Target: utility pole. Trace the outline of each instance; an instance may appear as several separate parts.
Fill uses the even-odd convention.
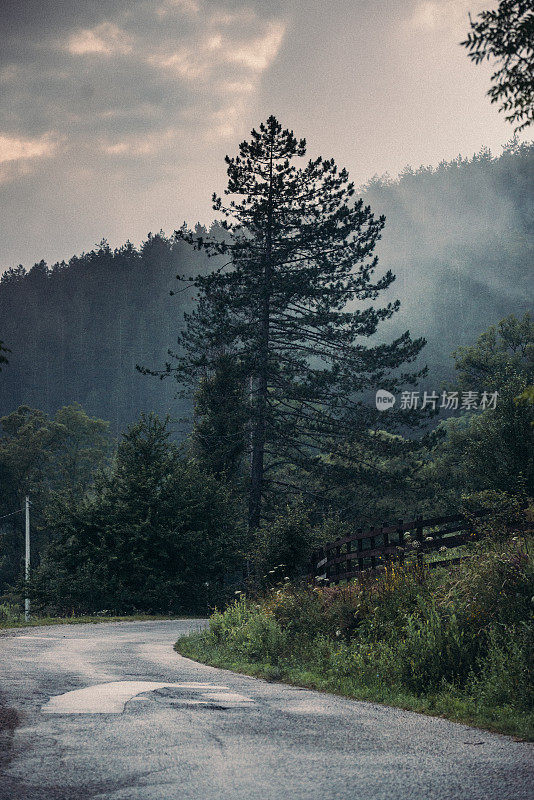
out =
[[[25,498],[25,571],[26,593],[28,595],[28,589],[27,585],[29,580],[30,570],[30,500],[28,495]],[[29,621],[30,611],[30,599],[26,595],[25,602],[25,622]]]

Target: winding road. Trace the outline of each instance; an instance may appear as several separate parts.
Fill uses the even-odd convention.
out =
[[[534,746],[444,720],[263,681],[200,665],[174,653],[173,644],[181,634],[204,625],[202,619],[56,626],[9,631],[0,636],[0,800],[257,800],[489,800],[532,800]]]

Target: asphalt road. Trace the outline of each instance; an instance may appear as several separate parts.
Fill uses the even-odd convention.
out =
[[[533,746],[444,720],[271,683],[196,664],[177,655],[171,647],[180,634],[204,624],[199,620],[61,626],[19,630],[0,636],[0,724],[0,800],[266,800],[422,800],[520,800],[533,797]]]

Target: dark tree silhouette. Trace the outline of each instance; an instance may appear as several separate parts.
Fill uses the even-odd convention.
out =
[[[495,60],[498,67],[491,78],[493,84],[488,93],[492,103],[501,103],[500,109],[506,113],[506,119],[516,125],[516,132],[530,126],[534,118],[534,8],[531,0],[501,0],[496,10],[482,11],[474,22],[470,17],[471,29],[466,40],[460,43],[468,49],[470,58],[477,64],[485,60]]]
[[[327,444],[368,429],[370,420],[357,394],[379,385],[393,389],[398,381],[390,373],[417,356],[425,341],[413,341],[407,331],[389,344],[363,345],[364,338],[374,335],[380,322],[390,318],[400,306],[395,300],[378,309],[368,304],[394,281],[391,271],[374,280],[377,258],[372,254],[384,225],[384,217],[376,218],[362,200],[353,200],[354,188],[345,169],[338,169],[334,161],[317,158],[300,167],[292,163],[306,153],[306,146],[272,116],[240,146],[237,158],[226,157],[229,181],[225,194],[234,196],[227,206],[214,194],[214,210],[223,214],[224,241],[206,238],[181,230],[177,235],[210,255],[226,256],[225,266],[192,281],[199,297],[197,309],[188,316],[175,366],[167,365],[167,374],[174,373],[179,382],[194,380],[218,368],[222,352],[238,362],[248,390],[248,418],[250,457],[249,530],[259,527],[265,490],[276,481],[275,466],[286,465],[307,469],[323,460],[320,454]]]
[[[167,422],[154,415],[143,415],[123,436],[111,468],[98,475],[91,493],[81,500],[56,505],[54,537],[34,575],[34,598],[37,604],[60,614],[69,609],[93,613],[103,608],[128,612],[141,609],[155,613],[162,613],[206,610],[207,582],[215,602],[223,602],[222,576],[240,564],[240,535],[233,506],[224,486],[204,473],[173,444]]]

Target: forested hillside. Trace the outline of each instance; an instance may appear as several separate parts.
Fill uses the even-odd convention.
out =
[[[177,288],[176,274],[194,274],[206,266],[206,256],[194,253],[183,243],[158,235],[149,237],[138,250],[129,243],[114,251],[104,243],[89,253],[50,267],[42,261],[27,271],[21,266],[6,270],[0,281],[0,312],[2,340],[11,351],[0,389],[0,414],[7,414],[22,403],[51,413],[65,404],[79,402],[89,414],[109,420],[116,434],[143,411],[169,412],[175,417],[187,415],[187,405],[174,399],[176,385],[136,373],[136,364],[159,368],[165,360],[167,348],[174,346],[184,313],[192,302],[186,293],[169,294]],[[375,214],[386,214],[386,225],[377,249],[382,268],[391,269],[398,277],[388,291],[390,297],[401,299],[401,311],[382,327],[383,335],[409,328],[413,336],[425,335],[429,343],[421,355],[431,368],[429,382],[435,383],[452,370],[451,350],[475,339],[480,332],[510,313],[520,313],[530,307],[533,222],[527,211],[532,208],[534,145],[512,145],[496,158],[485,150],[470,160],[461,158],[434,168],[406,169],[398,179],[375,178],[361,190]]]
[[[121,431],[145,409],[179,417],[186,407],[174,398],[176,386],[139,375],[135,365],[162,365],[168,348],[174,344],[181,319],[191,300],[185,293],[170,297],[178,272],[196,273],[200,262],[182,242],[172,242],[159,234],[147,239],[138,250],[129,243],[114,251],[104,242],[92,252],[49,267],[42,261],[27,272],[21,267],[5,272],[0,282],[0,313],[4,340],[11,350],[9,368],[4,371],[0,399],[0,413],[7,413],[22,403],[51,413],[63,405],[78,402],[93,415],[110,421],[114,433]]]

